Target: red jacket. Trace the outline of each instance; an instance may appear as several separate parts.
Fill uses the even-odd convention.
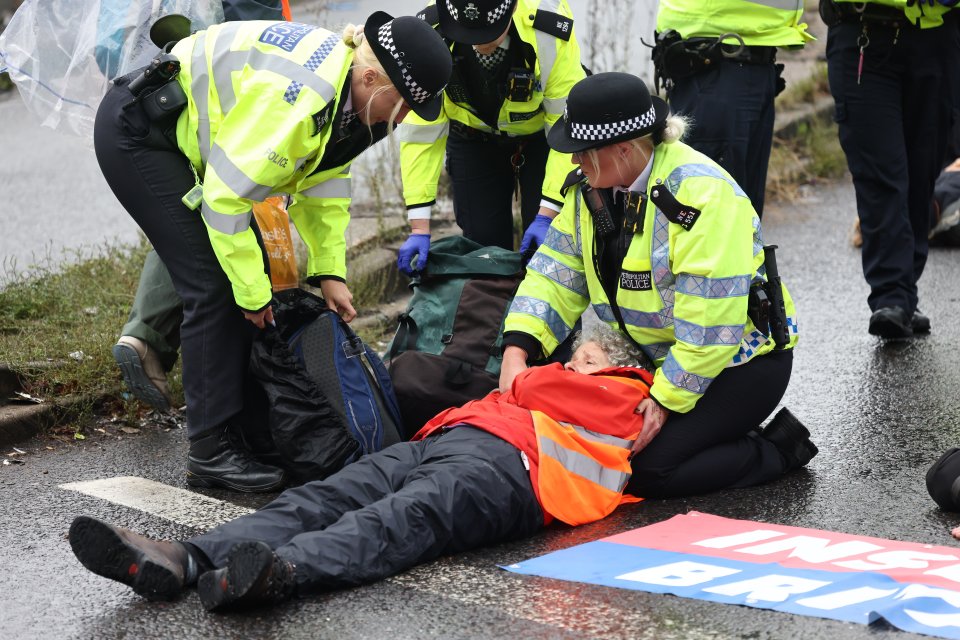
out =
[[[510,391],[504,394],[494,391],[483,398],[440,413],[425,425],[413,438],[421,439],[441,428],[467,424],[496,435],[524,452],[529,463],[532,485],[548,522],[552,516],[570,524],[590,522],[606,515],[619,504],[637,499],[621,495],[629,475],[629,448],[642,430],[643,419],[635,410],[640,401],[649,396],[650,374],[637,368],[612,368],[588,375],[566,371],[558,364],[527,369],[517,376]],[[597,464],[603,472],[595,474],[590,471]]]

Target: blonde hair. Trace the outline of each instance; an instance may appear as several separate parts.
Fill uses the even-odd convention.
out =
[[[367,109],[378,96],[393,89],[400,96],[392,110],[388,125],[388,131],[392,135],[395,125],[396,118],[405,103],[404,99],[387,74],[366,38],[361,25],[347,24],[344,28],[341,35],[343,43],[354,50],[354,61],[351,66],[351,70],[370,68],[374,70],[378,75],[376,86],[365,107]],[[372,135],[372,127],[368,124],[368,129]]]

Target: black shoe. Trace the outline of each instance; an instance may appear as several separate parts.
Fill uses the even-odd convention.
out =
[[[805,466],[814,457],[818,454],[818,449],[810,439],[810,434],[807,428],[786,408],[782,408],[768,424],[762,433],[762,437],[772,442],[787,461],[789,470]]]
[[[903,308],[896,306],[892,307],[882,307],[872,313],[869,323],[869,333],[885,339],[903,339],[912,337],[914,332],[911,326],[911,318]]]
[[[150,600],[173,600],[181,594],[184,588],[189,559],[185,548],[181,543],[156,541],[127,530],[87,516],[78,516],[69,528],[69,542],[76,557],[85,567],[96,574],[128,585],[138,594]]]
[[[931,327],[930,319],[924,314],[918,310],[915,310],[911,319],[911,327],[914,334],[923,334],[930,333]]]
[[[223,488],[241,492],[269,492],[278,490],[283,487],[287,479],[283,469],[257,461],[241,444],[233,442],[226,427],[192,441],[190,445],[187,468],[187,484],[194,487]]]
[[[292,597],[295,590],[294,565],[278,558],[267,544],[258,541],[237,543],[229,552],[225,567],[204,573],[198,581],[198,594],[204,607],[209,611],[220,611],[279,603]]]

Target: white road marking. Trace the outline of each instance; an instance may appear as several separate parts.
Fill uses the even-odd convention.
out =
[[[117,477],[112,478],[65,484],[58,486],[62,489],[78,492],[142,511],[181,524],[206,530],[245,514],[252,513],[251,509],[182,489],[138,477]]]

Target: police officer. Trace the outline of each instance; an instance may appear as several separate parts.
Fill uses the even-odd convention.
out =
[[[687,143],[709,156],[728,171],[749,196],[758,215],[762,217],[767,172],[773,137],[774,98],[785,86],[780,76],[783,66],[775,63],[777,47],[799,48],[812,39],[801,20],[804,8],[804,1],[772,2],[760,0],[660,0],[657,19],[657,43],[654,56],[659,78],[664,80],[672,112],[693,117],[693,127]]]
[[[349,218],[351,161],[365,148],[388,133],[389,123],[401,120],[411,108],[427,119],[436,118],[452,65],[448,49],[433,29],[413,16],[394,19],[381,11],[370,15],[362,31],[350,24],[341,36],[307,24],[262,21],[221,23],[182,40],[137,78],[132,74],[116,81],[99,108],[95,126],[95,146],[102,171],[120,201],[147,236],[168,269],[185,309],[182,327],[183,379],[190,444],[187,482],[193,486],[218,486],[243,491],[271,491],[284,483],[283,471],[256,461],[238,445],[236,423],[243,408],[243,385],[254,328],[272,322],[271,287],[250,206],[274,192],[294,194],[290,215],[308,248],[307,281],[318,282],[328,306],[349,320],[356,316],[346,278],[344,231]]]
[[[531,261],[506,318],[500,388],[506,391],[529,361],[551,353],[589,305],[608,323],[640,346],[656,369],[650,398],[639,405],[646,424],[663,425],[650,444],[633,458],[629,493],[652,497],[680,496],[763,483],[806,464],[817,452],[805,427],[784,408],[760,434],[759,424],[771,414],[787,389],[797,337],[796,315],[791,297],[778,281],[763,246],[760,222],[744,190],[718,165],[678,140],[686,125],[634,75],[601,72],[579,82],[570,93],[564,118],[551,129],[547,139],[554,150],[572,153],[581,173],[572,173],[563,209]],[[776,297],[783,302],[779,313],[765,316],[763,300]]]
[[[561,204],[560,188],[568,171],[567,155],[549,150],[544,133],[561,117],[568,91],[584,74],[570,10],[565,0],[443,0],[418,14],[426,21],[437,26],[449,45],[454,59],[454,72],[445,94],[442,115],[433,121],[412,116],[399,128],[402,178],[411,234],[398,253],[398,268],[409,275],[425,266],[429,252],[431,208],[434,204],[445,151],[452,185],[456,220],[465,236],[485,246],[496,245],[510,250],[514,248],[512,203],[515,194],[519,195],[524,233],[520,248],[523,253],[538,245]]]
[[[872,312],[867,331],[884,339],[902,339],[930,331],[930,320],[918,310],[918,281],[924,269],[928,251],[928,237],[934,185],[942,165],[954,111],[954,87],[960,62],[957,10],[949,9],[957,0],[871,0],[856,2],[823,0],[820,12],[828,26],[827,54],[828,74],[840,139],[854,183],[862,240],[862,267],[870,291],[867,302]]]

